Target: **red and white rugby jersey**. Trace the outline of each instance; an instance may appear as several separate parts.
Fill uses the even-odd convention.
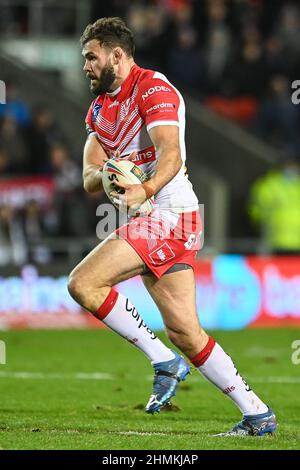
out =
[[[138,66],[134,65],[125,81],[114,92],[101,95],[92,102],[86,117],[86,126],[88,134],[96,134],[103,148],[109,156],[114,156],[118,150],[121,157],[126,156],[135,151],[139,152],[134,162],[150,177],[154,174],[159,156],[153,145],[148,133],[153,127],[161,125],[175,125],[179,127],[181,156],[183,164],[176,176],[155,195],[155,202],[159,208],[180,212],[190,212],[198,209],[198,201],[191,184],[185,175],[184,166],[186,156],[184,136],[185,130],[185,107],[183,99],[179,92],[171,85],[163,74],[154,71],[143,69]]]

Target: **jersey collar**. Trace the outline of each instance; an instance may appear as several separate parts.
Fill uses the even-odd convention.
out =
[[[106,95],[110,97],[114,97],[118,95],[121,91],[126,93],[126,92],[134,79],[136,75],[136,72],[141,68],[136,64],[134,64],[131,68],[129,73],[128,75],[122,84],[117,89],[112,92],[107,92]]]

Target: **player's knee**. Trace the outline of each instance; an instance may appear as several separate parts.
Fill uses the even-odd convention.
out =
[[[68,285],[67,285],[69,293],[76,301],[81,297],[83,289],[83,285],[81,277],[78,275],[71,273],[68,280]]]
[[[83,271],[75,269],[69,276],[68,285],[68,290],[71,296],[78,302],[82,305],[83,303],[82,301],[85,297],[90,295],[93,288],[93,284]]]
[[[93,312],[93,309],[97,309],[105,300],[110,289],[110,287],[98,282],[95,284],[92,282],[90,277],[86,276],[86,274],[82,272],[75,270],[70,274],[67,287],[70,294],[73,299],[82,306],[92,312]]]

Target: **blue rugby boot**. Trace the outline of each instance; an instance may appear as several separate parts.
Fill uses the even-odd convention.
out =
[[[268,433],[271,434],[275,432],[277,427],[275,415],[270,407],[268,407],[268,412],[261,414],[244,416],[241,422],[236,425],[230,431],[223,433],[213,435],[215,436],[263,436]]]
[[[176,394],[176,389],[179,382],[185,380],[186,376],[190,373],[190,367],[180,355],[174,352],[175,358],[169,361],[154,364],[155,373],[152,394],[146,407],[146,412],[149,413],[159,412],[161,407],[169,403],[171,398]]]

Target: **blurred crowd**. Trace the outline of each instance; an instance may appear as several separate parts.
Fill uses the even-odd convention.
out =
[[[143,62],[152,66],[156,64],[170,76],[186,88],[197,93],[203,102],[213,110],[247,127],[274,146],[289,154],[300,154],[299,128],[300,124],[300,108],[291,103],[291,82],[300,77],[300,2],[271,0],[203,0],[199,1],[185,0],[165,1],[138,2],[138,6],[131,1],[127,13],[128,23],[136,34],[138,58]]]
[[[85,193],[82,187],[81,169],[78,156],[72,156],[68,142],[50,109],[42,104],[37,104],[32,110],[19,98],[17,83],[13,80],[6,80],[6,105],[0,105],[0,266],[12,262],[19,264],[29,261],[48,262],[52,257],[53,253],[40,243],[47,237],[72,237],[95,236],[95,212],[100,198]],[[42,197],[45,186],[51,193],[45,205]],[[29,244],[36,244],[34,250],[29,250]],[[14,188],[14,195],[10,196],[10,187]],[[28,192],[32,190],[32,198]]]
[[[107,15],[117,15],[125,17],[129,26],[134,31],[136,42],[136,55],[138,63],[143,66],[157,68],[164,72],[182,88],[195,93],[204,104],[214,111],[246,127],[274,146],[289,154],[298,154],[300,146],[299,133],[300,117],[299,108],[291,103],[291,82],[300,77],[300,2],[289,0],[154,0],[128,1],[113,0],[105,5],[101,2],[93,2],[92,19]]]
[[[278,149],[292,164],[289,171],[285,171],[284,165],[276,169],[297,187],[293,193],[295,200],[295,215],[300,213],[299,185],[300,125],[300,107],[292,103],[292,82],[300,78],[300,5],[298,1],[286,0],[112,0],[108,3],[94,0],[90,4],[91,21],[103,16],[123,16],[134,33],[136,42],[136,59],[140,66],[158,69],[165,73],[181,87],[192,93],[213,111],[244,126]],[[43,210],[32,199],[24,207],[16,209],[7,206],[0,200],[0,246],[18,241],[18,249],[11,250],[10,259],[16,259],[28,256],[25,241],[50,236],[82,236],[95,234],[95,208],[100,200],[82,191],[80,157],[71,154],[67,141],[50,110],[41,104],[30,110],[18,96],[16,82],[7,81],[7,105],[0,107],[0,180],[9,176],[31,175],[47,177],[54,181],[54,199],[52,209]],[[0,23],[0,34],[30,35],[30,23],[26,3],[7,2]],[[61,14],[61,7],[56,10],[54,1],[51,12],[51,34],[75,34],[70,25],[74,22],[71,16]],[[251,217],[257,222],[265,219],[269,206],[263,209],[257,184],[251,191]],[[36,255],[46,260],[48,255],[42,247]],[[1,249],[0,264],[6,261]],[[278,207],[278,199],[274,199],[274,208]]]
[[[86,1],[91,21],[103,16],[123,16],[135,35],[137,55],[137,60],[142,66],[158,68],[190,90],[196,92],[205,104],[215,111],[248,127],[270,143],[290,153],[299,153],[299,107],[291,105],[291,82],[300,78],[300,5],[298,0],[112,0],[108,2]],[[79,34],[70,26],[79,22],[74,17],[80,1],[63,3],[54,1],[44,4],[45,18],[40,27],[44,34],[70,35]],[[17,37],[29,35],[33,21],[30,15],[30,0],[5,2],[1,10],[0,35],[12,34]]]

